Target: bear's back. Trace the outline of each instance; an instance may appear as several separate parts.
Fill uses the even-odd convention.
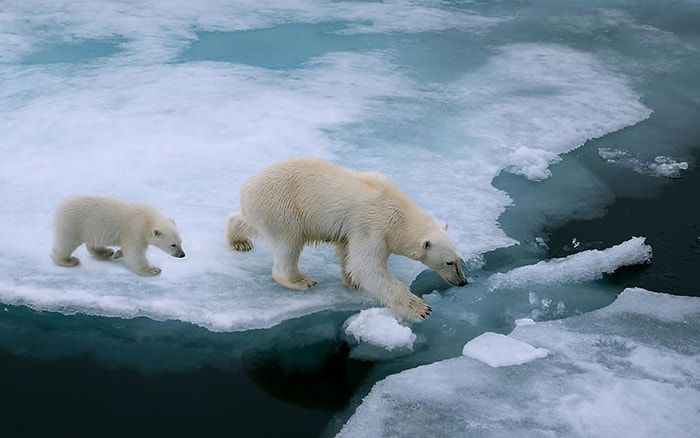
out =
[[[74,226],[79,226],[85,228],[94,228],[115,230],[126,225],[142,224],[160,216],[154,208],[146,204],[126,201],[107,197],[83,195],[76,195],[68,198],[60,203],[56,211],[56,221],[57,225],[70,223]]]

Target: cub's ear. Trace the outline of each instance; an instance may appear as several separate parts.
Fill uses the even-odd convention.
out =
[[[446,222],[443,226],[443,228],[446,232],[448,229],[448,225]]]
[[[169,221],[173,224],[175,224],[175,222],[173,218],[169,218]]]
[[[428,240],[427,240],[423,242],[423,249],[426,250],[431,247],[431,242]]]
[[[158,229],[154,229],[153,231],[153,235],[156,237],[158,237],[162,236],[162,232]]]

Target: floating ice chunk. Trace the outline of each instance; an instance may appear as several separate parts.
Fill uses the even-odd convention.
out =
[[[609,163],[631,168],[636,172],[641,174],[659,177],[679,178],[689,167],[687,162],[678,162],[669,157],[663,156],[657,156],[651,164],[633,156],[626,149],[620,148],[598,148],[598,155]]]
[[[463,355],[478,360],[487,364],[492,367],[520,365],[536,359],[546,357],[549,353],[548,349],[540,348],[536,348],[524,342],[512,338],[505,335],[491,332],[487,332],[473,339],[466,344],[463,349]]]
[[[595,312],[600,315],[608,315],[625,313],[628,314],[639,314],[648,315],[658,319],[670,322],[675,321],[681,321],[690,317],[696,317],[695,324],[700,323],[700,299],[696,297],[675,296],[653,292],[640,288],[628,288],[623,291],[612,304]]]
[[[401,324],[397,315],[390,308],[370,308],[362,311],[358,314],[352,316],[344,323],[344,332],[349,339],[358,345],[353,351],[352,356],[356,358],[369,359],[387,358],[381,350],[403,354],[412,351],[416,336],[410,328]]]
[[[546,348],[552,353],[546,361],[532,361],[516,367],[490,367],[466,357],[445,360],[392,375],[377,383],[339,433],[340,437],[392,436],[478,436],[499,437],[522,436],[610,437],[627,436],[654,436],[695,437],[700,429],[700,390],[697,379],[700,356],[700,298],[672,296],[627,288],[610,307],[579,316],[516,328],[508,337]]]
[[[551,172],[548,167],[552,164],[558,163],[561,159],[556,153],[549,151],[538,149],[532,149],[525,147],[520,147],[511,153],[509,159],[510,163],[506,168],[507,171],[521,175],[530,180],[539,181],[547,179],[551,176]]]
[[[681,176],[683,172],[688,169],[688,162],[677,162],[669,157],[661,156],[657,156],[654,161],[655,162],[648,165],[652,175],[673,178],[677,178]]]
[[[520,319],[516,319],[515,322],[516,326],[527,326],[536,324],[536,323],[533,319],[529,318],[522,318]]]
[[[539,262],[535,264],[517,268],[505,273],[498,273],[491,276],[488,281],[490,289],[520,286],[527,284],[542,284],[569,283],[594,280],[600,278],[603,273],[612,273],[620,267],[650,262],[652,255],[652,248],[645,243],[645,237],[634,237],[618,245],[602,250],[588,250],[562,258]]]

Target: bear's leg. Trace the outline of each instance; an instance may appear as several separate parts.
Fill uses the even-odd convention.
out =
[[[88,252],[93,256],[99,259],[105,260],[110,258],[114,255],[114,250],[104,247],[94,247],[86,245]]]
[[[237,251],[248,251],[253,248],[253,244],[251,238],[255,233],[255,231],[245,220],[242,213],[233,213],[227,219],[225,233],[226,241],[229,247]]]
[[[408,287],[391,274],[387,269],[388,251],[380,246],[374,247],[366,243],[376,241],[378,245],[383,245],[383,238],[370,239],[362,239],[361,243],[349,241],[347,271],[352,283],[358,285],[386,305],[403,318],[416,322],[421,321],[428,317],[431,312],[432,308],[419,297],[411,293]]]
[[[274,258],[273,273],[272,271],[273,279],[279,284],[290,289],[301,290],[307,290],[317,284],[316,281],[312,278],[300,273],[298,269],[298,262],[299,256],[303,247],[303,243],[295,243],[282,241],[278,241],[273,243]]]
[[[67,267],[73,267],[79,265],[80,261],[77,257],[72,256],[72,254],[83,242],[78,239],[72,239],[56,236],[54,242],[51,257],[56,265]]]
[[[153,276],[161,274],[161,268],[150,266],[145,256],[147,245],[123,245],[121,250],[124,258],[125,264],[135,272],[141,275],[148,276]]]
[[[347,241],[343,241],[335,243],[335,253],[339,260],[341,265],[340,274],[344,286],[354,289],[359,289],[359,285],[353,282],[351,278],[348,273],[347,268],[348,252]]]

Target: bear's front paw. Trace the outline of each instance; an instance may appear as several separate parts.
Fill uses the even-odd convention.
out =
[[[397,305],[392,305],[391,308],[401,316],[413,322],[419,322],[429,317],[432,311],[431,307],[420,298],[412,294],[404,302]]]
[[[113,253],[112,258],[115,259],[115,260],[123,257],[123,253],[121,249],[118,249]]]
[[[253,244],[251,240],[250,239],[246,239],[244,240],[231,243],[231,246],[234,250],[242,252],[248,251],[252,249],[253,248]]]
[[[139,271],[140,274],[146,276],[156,276],[160,274],[161,273],[161,269],[157,267],[148,267],[144,269]]]

